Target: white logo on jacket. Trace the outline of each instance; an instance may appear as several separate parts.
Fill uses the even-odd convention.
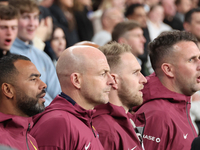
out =
[[[90,145],[90,141],[89,144],[86,146],[85,144],[85,150],[89,150],[88,149]]]
[[[143,139],[145,139],[159,143],[160,143],[161,139],[159,138],[155,138],[157,137],[147,135],[143,135]]]
[[[183,134],[184,139],[187,139],[188,133],[187,134]]]

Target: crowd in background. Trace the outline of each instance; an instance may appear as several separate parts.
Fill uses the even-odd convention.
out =
[[[114,41],[121,44],[128,44],[131,48],[131,52],[136,58],[141,67],[141,71],[144,76],[148,76],[154,72],[150,61],[148,49],[148,44],[158,37],[162,32],[175,30],[192,32],[191,33],[197,38],[199,46],[200,36],[199,32],[200,28],[200,0],[35,0],[34,2],[38,7],[33,7],[35,10],[31,12],[32,22],[26,22],[30,16],[26,15],[27,8],[22,8],[20,14],[23,14],[19,20],[18,29],[18,33],[13,33],[13,36],[6,40],[10,46],[7,53],[1,45],[1,39],[0,42],[0,49],[3,49],[1,56],[10,53],[23,54],[31,59],[41,74],[42,74],[41,79],[47,86],[45,98],[46,99],[45,106],[48,106],[55,97],[62,91],[56,73],[55,67],[60,56],[65,49],[75,45],[89,45],[96,47],[103,46]],[[192,96],[191,115],[197,133],[199,133],[200,125],[200,92],[198,91]],[[10,5],[18,8],[17,0],[0,0],[0,5]],[[0,38],[3,37],[0,32]],[[25,53],[22,49],[27,50]],[[29,0],[21,0],[25,2]],[[36,49],[33,51],[29,50],[31,49]]]

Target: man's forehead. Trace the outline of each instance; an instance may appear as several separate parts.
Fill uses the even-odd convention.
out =
[[[16,18],[8,20],[4,19],[0,19],[0,25],[12,25],[13,23],[17,25],[18,23],[18,19]]]
[[[39,73],[35,66],[31,61],[25,60],[16,60],[18,61],[14,62],[14,66],[15,66],[19,73],[26,74],[24,73],[28,74],[35,73]]]

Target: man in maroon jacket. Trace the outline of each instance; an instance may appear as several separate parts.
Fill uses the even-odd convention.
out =
[[[109,99],[108,95],[110,91],[111,86],[114,82],[110,74],[110,69],[105,56],[101,51],[96,48],[89,46],[72,46],[65,50],[59,58],[57,64],[56,69],[57,73],[61,86],[62,91],[52,102],[46,109],[44,112],[34,117],[35,124],[32,130],[31,129],[31,134],[37,139],[39,150],[104,150],[99,140],[99,137],[95,129],[92,124],[92,118],[94,111],[93,109],[96,105],[108,103]]]
[[[95,107],[96,111],[94,115],[93,121],[93,125],[94,125],[99,135],[100,140],[106,150],[132,150],[130,149],[139,150],[143,150],[142,137],[142,131],[141,133],[137,130],[143,128],[145,119],[143,114],[137,115],[138,116],[133,115],[128,112],[133,106],[137,106],[143,103],[142,94],[143,84],[146,83],[146,79],[140,72],[141,68],[135,56],[131,52],[131,47],[124,44],[122,45],[118,43],[114,42],[98,48],[106,55],[111,70],[111,74],[114,79],[116,84],[113,85],[109,96],[109,104],[102,105]]]
[[[147,77],[147,84],[145,84],[143,91],[143,96],[144,100],[143,104],[139,107],[133,109],[139,113],[144,112],[146,117],[146,125],[143,138],[144,140],[145,149],[148,150],[156,149],[163,150],[187,150],[191,148],[192,141],[197,135],[190,118],[189,111],[190,113],[190,101],[191,97],[196,91],[200,90],[200,51],[197,45],[197,39],[190,33],[183,31],[172,31],[170,32],[165,32],[158,36],[154,41],[149,44],[150,52],[150,57],[153,69],[154,69],[155,73]]]
[[[33,63],[25,56],[17,55],[10,54],[10,55],[2,57],[0,60],[0,84],[1,86],[0,95],[0,145],[12,147],[15,149],[22,150],[37,150],[37,144],[35,140],[28,132],[33,124],[31,116],[32,116],[43,111],[45,107],[44,104],[45,100],[43,98],[46,93],[44,89],[47,87],[45,83],[43,83],[40,79],[41,74],[38,71]]]

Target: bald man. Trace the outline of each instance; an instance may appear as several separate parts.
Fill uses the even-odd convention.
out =
[[[72,46],[64,51],[60,57],[58,61],[56,69],[62,91],[60,95],[58,95],[46,109],[44,112],[34,117],[35,125],[31,131],[31,134],[37,139],[39,150],[104,150],[100,143],[98,134],[95,129],[92,125],[92,116],[94,112],[93,108],[99,104],[103,104],[108,103],[109,99],[108,95],[114,82],[110,74],[110,69],[108,64],[106,58],[102,52],[96,48],[88,46]]]

